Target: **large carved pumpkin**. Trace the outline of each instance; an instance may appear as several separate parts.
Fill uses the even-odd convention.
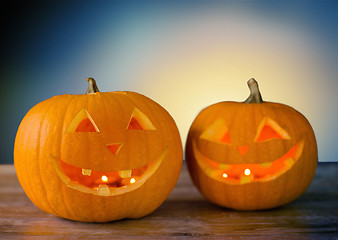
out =
[[[49,213],[62,217],[74,220],[90,222],[103,222],[126,218],[138,218],[153,212],[169,195],[176,183],[181,169],[182,159],[182,148],[178,130],[174,121],[167,111],[158,104],[143,95],[133,92],[99,92],[93,78],[89,78],[89,87],[86,95],[62,95],[51,98],[36,105],[26,114],[19,127],[15,141],[14,158],[15,166],[18,178],[24,190],[33,203],[41,209]]]
[[[273,208],[287,203],[295,199],[303,193],[310,184],[314,176],[317,163],[317,147],[313,130],[305,117],[294,109],[282,104],[263,101],[259,92],[257,83],[253,78],[247,82],[251,90],[251,96],[244,102],[221,102],[210,106],[201,111],[193,122],[188,135],[186,147],[186,159],[189,171],[194,183],[203,195],[212,202],[225,207],[242,210],[251,210]]]

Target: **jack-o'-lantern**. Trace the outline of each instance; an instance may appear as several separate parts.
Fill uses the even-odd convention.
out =
[[[20,124],[15,141],[14,158],[15,167],[19,181],[27,195],[36,206],[48,213],[69,219],[88,222],[104,222],[126,218],[138,218],[153,212],[169,195],[176,183],[181,169],[182,159],[182,146],[178,130],[174,121],[168,112],[158,104],[143,95],[133,92],[99,92],[94,79],[88,77],[89,87],[86,94],[78,95],[62,95],[53,97],[42,102],[33,107],[26,115]]]
[[[251,78],[248,82],[251,93],[248,99],[244,102],[222,102],[209,106],[201,111],[195,119],[189,131],[186,147],[186,159],[191,177],[194,183],[203,195],[212,202],[221,206],[241,210],[255,210],[273,208],[291,202],[303,193],[309,186],[314,176],[317,163],[317,146],[313,130],[306,118],[300,113],[287,105],[262,101],[257,82]]]

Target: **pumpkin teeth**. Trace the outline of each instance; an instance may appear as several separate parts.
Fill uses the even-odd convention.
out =
[[[168,151],[168,146],[166,146],[161,155],[146,165],[142,167],[130,170],[106,172],[98,171],[76,167],[69,164],[59,159],[52,155],[50,155],[52,162],[57,173],[64,184],[71,188],[81,192],[102,196],[113,196],[132,191],[140,187],[159,167],[166,156]],[[122,177],[119,175],[126,176],[130,177]],[[84,175],[89,174],[91,175]]]
[[[92,170],[90,169],[82,169],[82,175],[87,176],[91,176],[91,174]]]
[[[119,176],[122,178],[130,178],[132,173],[132,170],[121,170],[123,171],[118,171]]]
[[[219,169],[223,170],[227,170],[229,167],[229,165],[227,164],[219,164]]]
[[[260,166],[261,167],[265,168],[270,167],[272,166],[272,162],[264,162],[266,163],[261,163]]]
[[[109,185],[104,184],[100,184],[98,187],[97,191],[98,193],[98,195],[107,196],[111,195],[110,194],[110,190],[108,186]]]
[[[287,160],[286,158],[284,162],[285,164],[289,169],[294,163],[294,162],[293,158],[287,158]]]
[[[240,178],[240,182],[241,184],[250,183],[253,179],[253,177],[249,175],[250,176],[241,176]]]

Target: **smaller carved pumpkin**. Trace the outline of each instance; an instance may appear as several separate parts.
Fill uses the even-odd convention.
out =
[[[22,121],[17,132],[14,151],[14,162],[18,178],[24,190],[33,203],[45,212],[69,219],[88,222],[104,222],[126,218],[138,218],[153,212],[169,195],[176,183],[180,172],[182,161],[182,146],[178,130],[174,121],[167,111],[158,104],[143,95],[133,92],[99,92],[94,79],[88,78],[89,86],[87,94],[77,95],[62,95],[53,97],[34,106],[26,115]]]
[[[186,147],[186,159],[191,177],[194,183],[203,195],[212,202],[225,207],[242,210],[252,210],[272,208],[291,202],[303,193],[309,186],[314,176],[317,163],[317,146],[313,131],[308,121],[303,115],[287,105],[262,101],[257,82],[251,78],[248,82],[252,95],[243,103],[233,102],[222,102],[209,106],[200,112],[192,124],[188,135]]]

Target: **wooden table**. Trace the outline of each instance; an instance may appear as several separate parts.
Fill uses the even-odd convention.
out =
[[[36,240],[45,239],[133,239],[192,239],[196,238],[207,239],[245,239],[249,237],[253,239],[338,239],[338,163],[320,163],[313,181],[308,191],[295,201],[283,207],[267,211],[239,212],[217,207],[206,201],[193,186],[186,168],[184,165],[176,187],[170,196],[153,214],[138,220],[125,220],[102,224],[76,222],[63,219],[44,213],[32,204],[23,191],[17,180],[14,165],[0,165],[0,239],[8,240],[13,239],[32,239]]]

